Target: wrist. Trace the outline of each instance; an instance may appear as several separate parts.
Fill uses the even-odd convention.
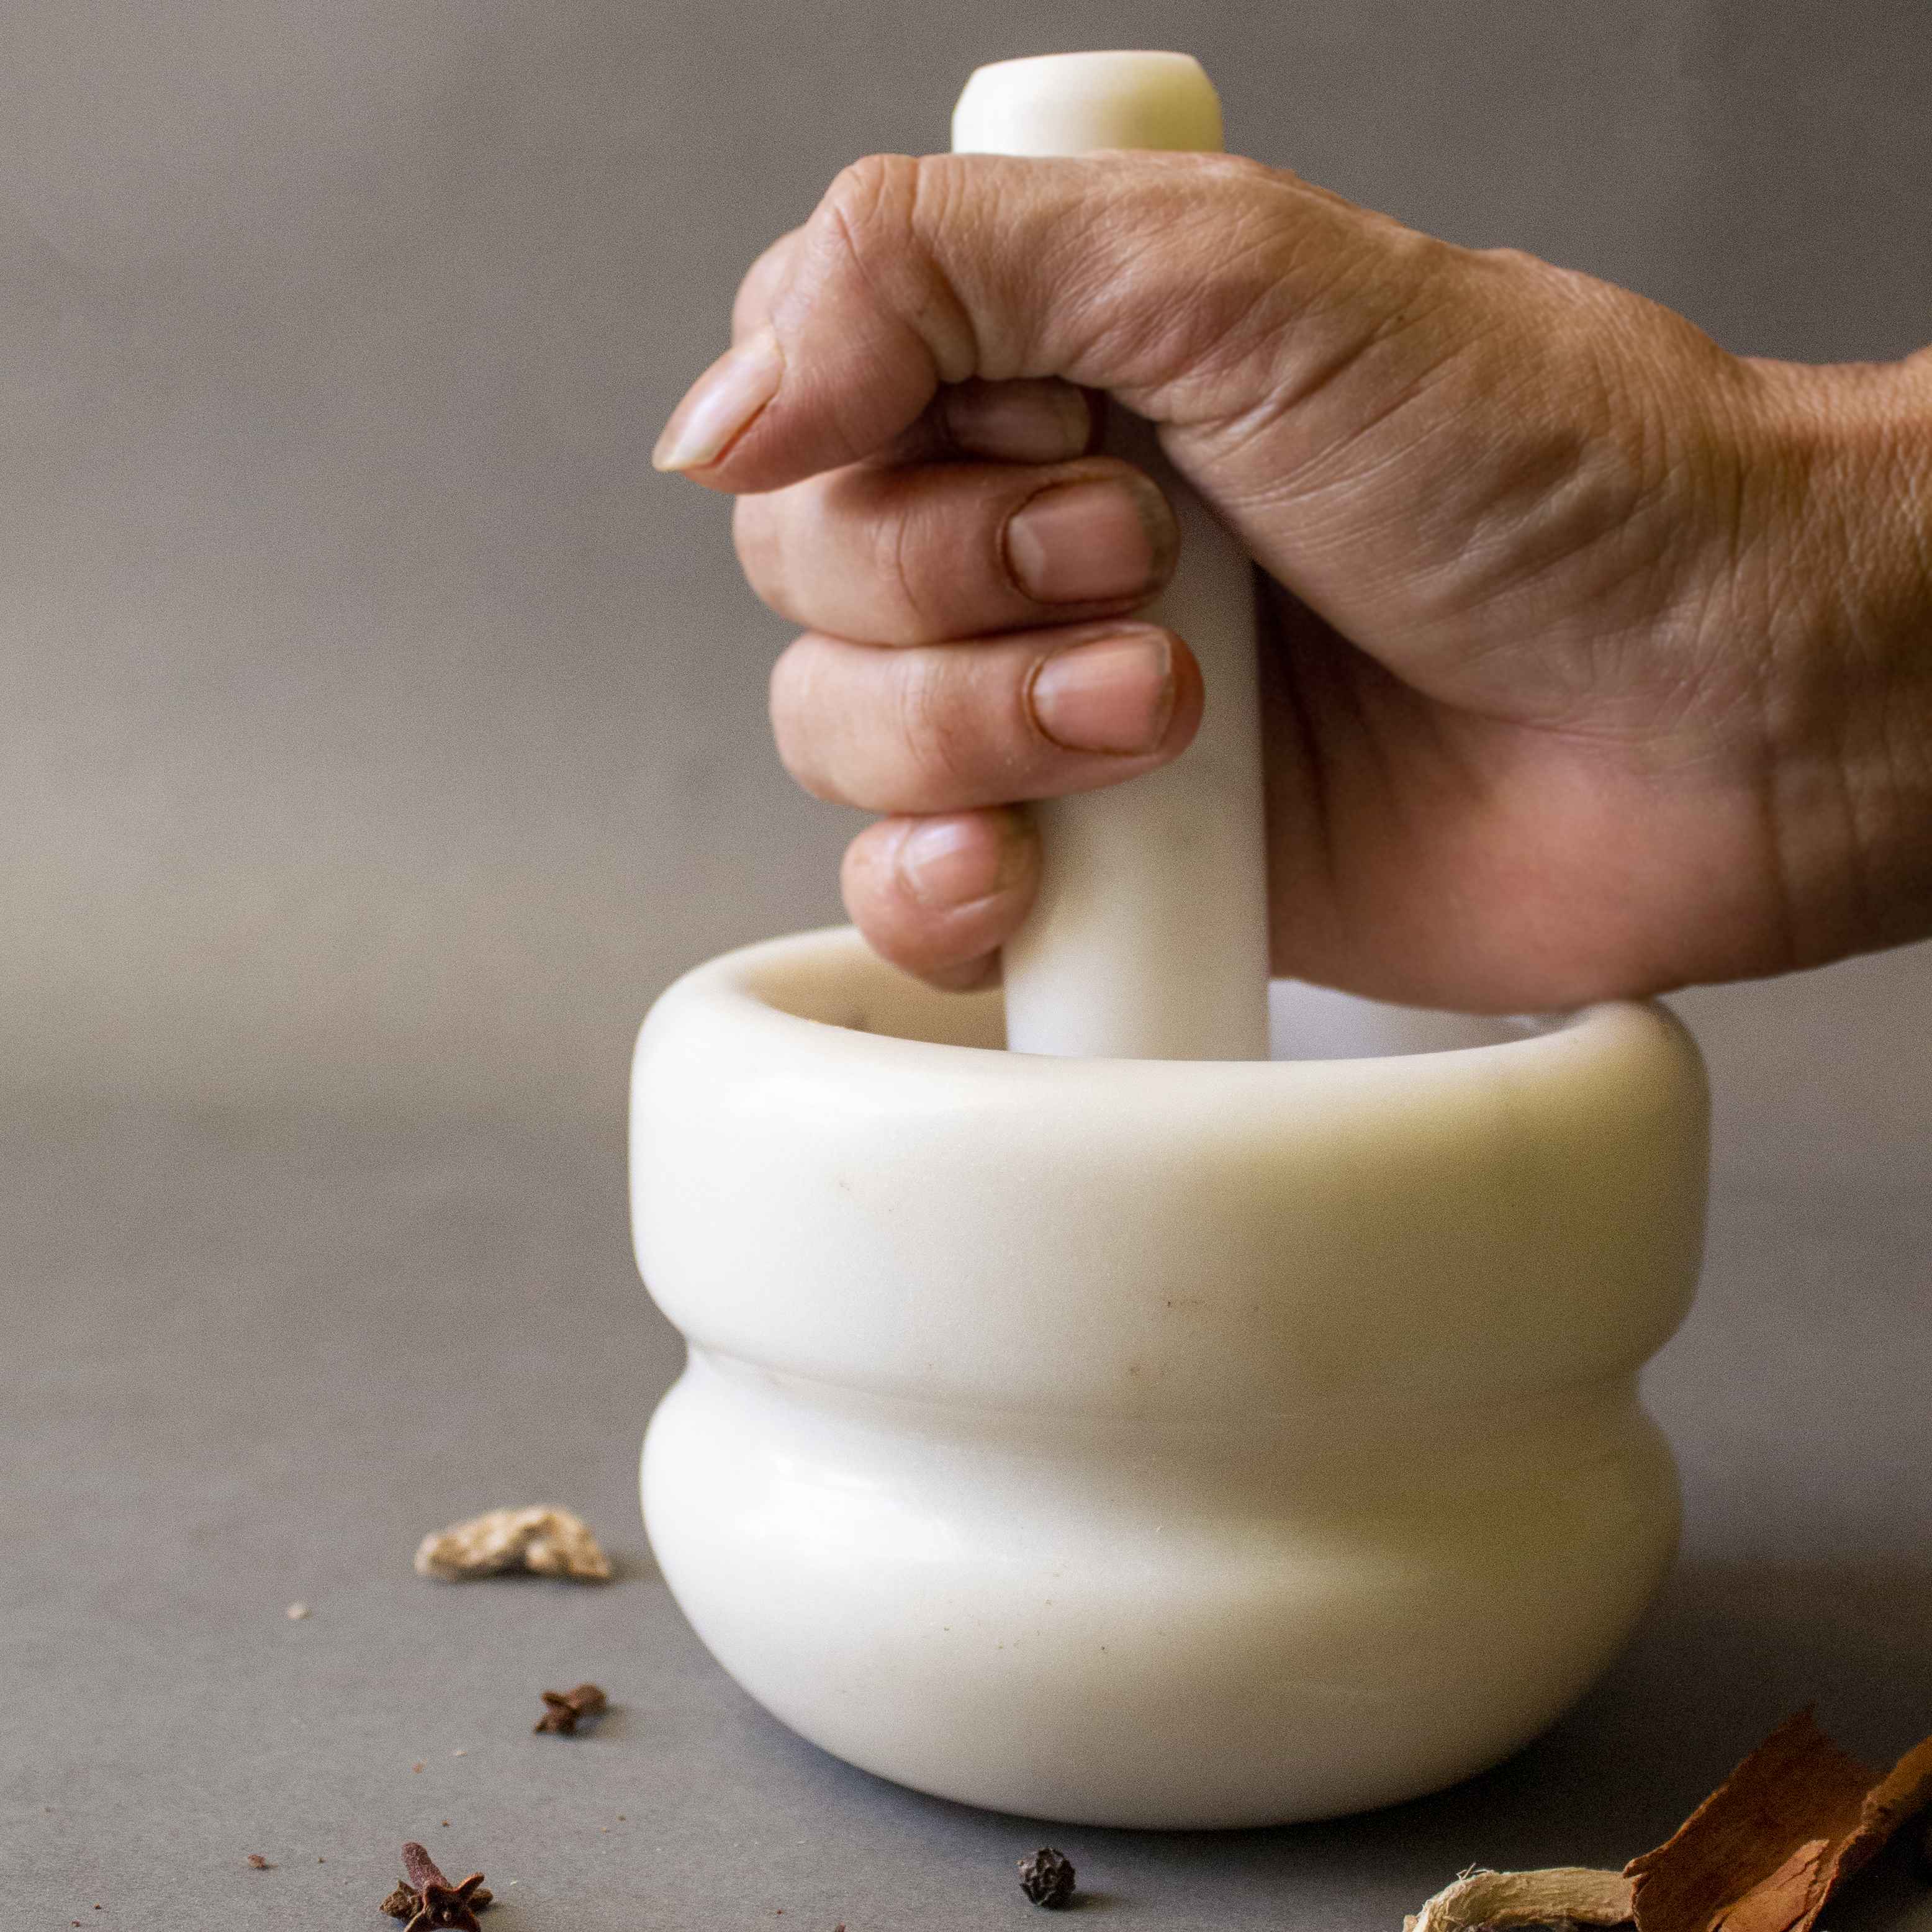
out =
[[[1932,352],[1897,363],[1811,368],[1762,364],[1765,463],[1785,514],[1773,520],[1760,565],[1772,590],[1766,608],[1774,804],[1783,840],[1802,952],[1818,960],[1932,934]]]

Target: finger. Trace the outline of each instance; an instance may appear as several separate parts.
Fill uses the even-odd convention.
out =
[[[769,490],[880,452],[916,420],[941,383],[1044,375],[1112,392],[1156,421],[1186,426],[1247,422],[1270,430],[1300,395],[1342,373],[1374,399],[1394,395],[1417,374],[1397,320],[1444,248],[1282,172],[1220,155],[1138,154],[1046,160],[982,155],[870,158],[839,176],[772,277],[760,326],[710,370],[675,412],[653,460],[730,491]],[[1406,344],[1400,356],[1382,352],[1392,329]],[[1279,458],[1256,471],[1279,480]]]
[[[1039,879],[1038,842],[1022,814],[994,810],[961,814],[887,819],[860,834],[848,848],[841,883],[848,912],[875,951],[892,964],[950,990],[971,990],[998,977],[999,948],[1022,924],[1035,896]]]
[[[1151,625],[1112,623],[1020,634],[982,643],[882,649],[808,633],[781,656],[771,678],[770,715],[782,762],[813,796],[874,811],[928,814],[1067,794],[1115,784],[1168,763],[1191,742],[1202,713],[1202,680],[1192,653],[1172,634]]]
[[[743,278],[735,296],[732,317],[732,340],[735,344],[754,334],[770,320],[774,299],[794,272],[796,258],[804,239],[804,230],[794,229],[778,238],[755,260]]]
[[[887,464],[906,466],[970,458],[998,461],[1036,464],[1070,460],[1090,452],[1097,442],[1100,412],[1088,394],[1071,384],[1044,379],[989,382],[976,380],[941,387],[914,425],[896,440],[881,459]]]
[[[1042,462],[1068,459],[1086,452],[1096,440],[1100,414],[1084,393],[1072,384],[1046,380],[988,382],[975,379],[940,387],[922,414],[884,455],[894,463],[932,462],[968,456],[1015,462]],[[751,266],[737,290],[733,311],[732,340],[741,343],[768,322],[776,296],[794,272],[805,231],[794,229],[772,243]]]
[[[1126,611],[1153,596],[1171,577],[1180,544],[1175,519],[1157,487],[1141,472],[1112,458],[1085,458],[1069,464],[1025,466],[964,463],[908,469],[852,466],[776,492],[740,498],[734,516],[738,556],[752,586],[770,607],[794,623],[879,644],[916,644]]]

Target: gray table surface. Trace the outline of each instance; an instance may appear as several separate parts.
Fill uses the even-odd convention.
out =
[[[739,274],[856,154],[932,147],[976,62],[1059,46],[1163,44],[1184,26],[1158,0],[661,4],[661,0],[0,1],[0,1932],[370,1927],[410,1834],[502,1890],[493,1929],[1022,1926],[1012,1862],[1049,1837],[1076,1858],[1092,1905],[1150,1927],[1382,1928],[1469,1863],[1619,1861],[1655,1842],[1762,1732],[1808,1698],[1847,1745],[1880,1760],[1931,1727],[1932,949],[1688,1003],[1712,1058],[1720,1126],[1710,1262],[1698,1310],[1650,1378],[1687,1481],[1684,1561],[1631,1653],[1580,1710],[1517,1760],[1456,1791],[1364,1820],[1222,1837],[1049,1831],[909,1795],[830,1761],[767,1719],[707,1661],[652,1570],[634,1496],[635,1444],[678,1358],[628,1258],[620,1140],[626,1039],[670,974],[726,946],[836,916],[836,860],[855,816],[799,800],[769,752],[764,687],[786,629],[739,586],[722,505],[647,474],[644,453],[684,384],[717,352]],[[1432,8],[1408,0],[1205,0],[1184,31],[1222,90],[1235,145],[1454,241],[1523,246],[1665,301],[1738,351],[1827,360],[1898,356],[1925,340],[1932,10],[1922,0],[1483,0]],[[422,1534],[487,1505],[538,1499],[581,1508],[625,1566],[610,1588],[424,1583],[408,1565]],[[592,1676],[619,1708],[581,1740],[532,1737],[538,1690]],[[1895,1864],[1829,1918],[1832,1932],[1925,1917]]]
[[[1044,1827],[902,1791],[823,1756],[761,1712],[708,1660],[653,1570],[634,1501],[635,1444],[680,1351],[637,1282],[626,1244],[620,1135],[469,1120],[412,1126],[68,1104],[14,1120],[4,1142],[10,1318],[0,1511],[13,1560],[0,1569],[0,1922],[9,1928],[374,1928],[405,1838],[425,1840],[454,1875],[480,1864],[503,1898],[492,1932],[623,1928],[976,1928],[1029,1923],[1012,1862],[1044,1840],[1075,1858],[1093,1909],[1162,1928],[1385,1928],[1468,1864],[1617,1863],[1660,1840],[1761,1734],[1808,1700],[1844,1744],[1881,1762],[1932,1726],[1932,1530],[1925,1305],[1932,1216],[1919,1157],[1808,1187],[1734,1158],[1720,1172],[1706,1282],[1694,1317],[1652,1372],[1650,1397],[1681,1453],[1689,1504],[1683,1559],[1628,1655],[1576,1712],[1511,1763],[1441,1796],[1362,1818],[1298,1828],[1172,1835]],[[409,1556],[422,1532],[486,1506],[541,1499],[582,1509],[620,1564],[606,1588],[517,1580],[448,1588],[416,1578]],[[1834,1930],[1932,1922],[1932,1903],[1894,1858],[1831,1917]],[[532,1736],[537,1691],[590,1677],[612,1693],[613,1714],[580,1739]]]

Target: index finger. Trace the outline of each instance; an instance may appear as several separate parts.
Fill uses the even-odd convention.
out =
[[[1132,152],[1060,159],[989,155],[875,156],[843,172],[805,226],[760,258],[742,301],[748,333],[688,393],[668,424],[653,462],[727,492],[763,492],[880,454],[919,417],[942,384],[1046,376],[1112,394],[1156,422],[1195,434],[1267,398],[1270,420],[1383,334],[1440,246],[1278,171],[1221,155]]]

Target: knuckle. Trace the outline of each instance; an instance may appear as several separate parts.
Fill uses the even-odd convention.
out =
[[[843,800],[823,764],[820,734],[813,728],[814,720],[824,708],[822,672],[808,640],[800,640],[783,652],[773,666],[769,683],[769,714],[780,762],[790,776],[810,796],[832,802]]]
[[[895,732],[909,770],[909,784],[922,797],[953,797],[970,788],[974,771],[972,717],[970,707],[961,704],[961,692],[948,660],[952,652],[943,649],[903,654],[894,710]]]
[[[850,916],[877,954],[902,969],[952,991],[986,984],[998,970],[998,950],[1015,928],[1030,902],[1030,890],[1003,894],[994,903],[976,906],[962,916],[939,912],[916,899],[902,869],[899,852],[911,822],[894,816],[868,827],[848,846],[841,868],[841,894]]]
[[[904,502],[874,507],[870,514],[874,580],[896,606],[895,629],[899,636],[923,640],[943,634],[944,627],[940,612],[934,608],[926,565],[928,549],[920,518],[912,506]]]
[[[900,871],[896,856],[904,821],[888,820],[862,833],[848,847],[841,874],[841,892],[847,911],[874,951],[892,964],[920,976],[944,970],[951,964],[942,921],[916,902]]]
[[[895,708],[895,728],[906,764],[906,796],[925,806],[979,801],[997,790],[1018,760],[1004,736],[1010,735],[1010,706],[995,721],[987,710],[986,681],[977,675],[977,656],[969,645],[936,645],[899,654],[900,675]]]
[[[793,229],[770,245],[754,261],[742,278],[734,300],[733,322],[734,339],[748,333],[768,320],[776,294],[794,268],[800,232]]]
[[[1251,158],[1236,154],[1208,152],[1190,155],[1180,165],[1191,170],[1198,180],[1219,191],[1244,194],[1275,190],[1281,186],[1284,178],[1280,170]]]
[[[908,232],[918,199],[919,161],[909,156],[880,154],[867,156],[848,164],[834,178],[807,226],[815,240],[840,248],[862,264],[880,242],[890,243]]]
[[[935,250],[935,238],[966,223],[956,214],[959,182],[951,157],[875,154],[850,164],[835,178],[806,226],[806,247],[813,261],[814,276],[890,319],[929,355],[942,382],[958,382],[976,372],[978,349],[974,326]]]
[[[741,496],[734,501],[732,520],[732,541],[740,568],[749,586],[769,607],[782,612],[786,601],[784,576],[784,550],[778,526],[777,506],[770,495]]]
[[[900,828],[889,819],[868,828],[848,844],[842,862],[840,880],[842,896],[848,913],[873,944],[890,958],[898,952],[906,919],[914,910],[895,860]]]

